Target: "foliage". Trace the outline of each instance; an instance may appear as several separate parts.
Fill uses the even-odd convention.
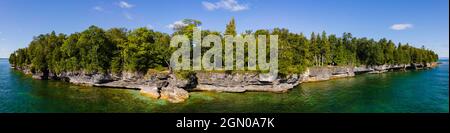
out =
[[[171,36],[179,34],[187,34],[191,39],[193,29],[201,25],[201,21],[190,19],[185,19],[182,26],[174,27],[175,32],[171,35],[143,28],[139,28],[129,31],[123,28],[113,28],[106,31],[93,25],[83,32],[68,35],[52,33],[47,34],[43,34],[33,38],[28,47],[19,49],[10,55],[9,62],[16,67],[27,67],[31,68],[32,72],[47,72],[58,73],[70,71],[82,71],[88,73],[120,73],[124,71],[131,72],[146,72],[150,69],[159,69],[168,67],[171,54],[176,48],[169,47]],[[312,32],[308,39],[303,33],[293,33],[286,29],[275,28],[271,30],[256,30],[255,32],[248,30],[240,35],[279,35],[279,68],[281,74],[298,73],[302,73],[307,67],[320,66],[346,66],[369,65],[398,64],[425,63],[438,61],[438,55],[422,46],[421,48],[415,48],[408,44],[395,43],[384,38],[377,41],[366,38],[358,38],[354,37],[349,33],[345,33],[340,37],[332,34],[328,35],[324,31],[320,34]],[[224,34],[215,31],[203,30],[201,34],[203,37],[209,34],[224,35],[236,35],[236,30],[235,21],[233,18],[227,25]],[[179,72],[181,76],[191,73],[189,72]],[[202,48],[203,53],[210,48]],[[259,52],[257,56],[263,55],[265,54]],[[268,49],[265,56],[269,55]],[[248,49],[246,44],[245,49]]]

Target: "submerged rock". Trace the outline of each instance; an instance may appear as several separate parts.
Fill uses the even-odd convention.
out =
[[[161,89],[160,98],[161,99],[168,100],[170,102],[174,103],[178,103],[183,102],[189,98],[189,93],[185,90],[180,88],[174,87],[165,87]]]

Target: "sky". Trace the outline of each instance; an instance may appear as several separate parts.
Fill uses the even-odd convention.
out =
[[[414,46],[419,47],[423,46],[436,52],[441,57],[449,57],[449,0],[444,0],[0,0],[0,58],[6,58],[16,49],[26,47],[34,36],[51,32],[70,34],[76,32],[80,32],[93,25],[106,29],[114,27],[121,27],[129,29],[134,29],[140,27],[146,27],[166,33],[173,33],[171,27],[180,23],[176,22],[186,18],[200,20],[203,24],[201,28],[223,32],[230,19],[234,17],[236,21],[237,32],[242,32],[246,30],[271,29],[276,27],[288,29],[292,32],[298,33],[302,32],[308,35],[312,32],[320,32],[325,31],[329,34],[335,34],[340,36],[345,32],[350,32],[356,37],[365,37],[377,39],[386,38],[396,42],[409,43]]]

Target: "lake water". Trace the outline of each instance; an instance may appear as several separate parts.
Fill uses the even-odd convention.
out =
[[[79,86],[64,82],[58,81],[34,80],[18,71],[11,69],[7,59],[0,59],[0,112],[93,112],[210,112],[402,112],[449,112],[449,65],[448,60],[440,60],[443,64],[434,69],[402,72],[391,72],[380,74],[362,74],[355,77],[319,82],[302,84],[286,93],[253,92],[239,93],[192,92],[189,99],[183,103],[175,104],[162,100],[156,100],[140,95],[139,91],[133,90],[90,87]]]

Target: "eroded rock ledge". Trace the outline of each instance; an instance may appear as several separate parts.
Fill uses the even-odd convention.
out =
[[[341,66],[327,67],[313,67],[309,68],[302,74],[293,74],[283,77],[279,77],[272,81],[268,81],[260,76],[258,73],[248,72],[233,73],[211,72],[198,72],[191,74],[184,78],[179,78],[173,74],[166,72],[157,72],[145,75],[137,73],[130,73],[124,72],[119,75],[105,74],[86,74],[82,72],[64,72],[56,75],[48,72],[44,73],[32,73],[29,69],[22,67],[13,67],[16,69],[22,71],[26,74],[32,74],[33,78],[38,79],[50,79],[61,80],[76,84],[102,87],[123,88],[140,90],[141,94],[156,99],[163,99],[173,103],[179,103],[184,101],[189,98],[189,91],[205,91],[228,92],[264,91],[269,92],[276,92],[278,93],[285,92],[301,83],[308,82],[312,82],[328,80],[338,78],[351,77],[361,73],[382,73],[390,70],[405,69],[421,69],[435,67],[438,63],[427,63],[425,64],[384,65],[376,66],[370,66],[348,67]]]

